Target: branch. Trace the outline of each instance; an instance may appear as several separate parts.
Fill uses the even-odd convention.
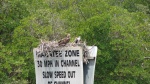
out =
[[[150,57],[144,57],[144,59],[150,59]]]
[[[146,51],[150,51],[146,46],[145,49]]]

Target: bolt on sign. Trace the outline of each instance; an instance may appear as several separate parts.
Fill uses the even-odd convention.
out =
[[[34,48],[33,53],[34,53],[35,73],[36,71],[36,84],[83,84],[83,60],[82,48],[78,46],[79,47],[69,47],[57,48],[45,51],[42,51],[37,48]]]

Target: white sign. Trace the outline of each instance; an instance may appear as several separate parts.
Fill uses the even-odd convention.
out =
[[[34,54],[34,59],[36,75],[36,84],[83,84],[83,69],[82,48],[80,47],[66,47],[64,48],[57,48],[53,50],[41,51],[37,48],[36,48],[33,50]]]

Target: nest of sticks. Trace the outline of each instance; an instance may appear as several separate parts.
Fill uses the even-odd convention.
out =
[[[65,47],[75,47],[79,46],[82,47],[83,53],[82,57],[83,55],[83,63],[88,64],[86,63],[90,63],[89,62],[87,58],[89,57],[89,50],[87,48],[86,42],[80,42],[76,43],[72,42],[74,43],[69,43],[69,42],[66,44],[62,46],[63,45],[59,45],[59,42],[55,41],[43,41],[42,39],[38,47],[38,48],[41,53],[44,52],[52,51],[58,49],[58,48],[63,49]]]

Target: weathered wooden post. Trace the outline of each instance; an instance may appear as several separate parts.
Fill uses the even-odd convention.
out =
[[[41,48],[35,48],[33,49],[34,57],[35,68],[36,78],[36,84],[94,84],[94,76],[96,59],[97,51],[97,47],[95,46],[87,46],[88,54],[85,59],[84,52],[85,54],[85,51],[82,46],[70,46],[58,47],[60,46],[54,47],[50,47],[52,46],[47,47],[45,47],[49,45],[43,45],[39,47]],[[88,62],[84,63],[85,60]]]

